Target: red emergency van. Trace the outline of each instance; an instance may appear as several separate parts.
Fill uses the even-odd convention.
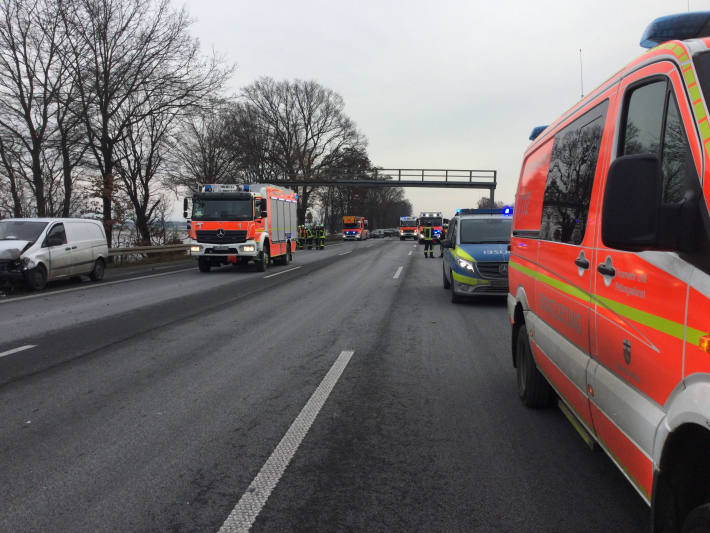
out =
[[[509,267],[508,311],[512,330],[512,352],[521,401],[529,407],[542,407],[556,400],[586,439],[598,443],[652,509],[653,531],[710,531],[710,218],[707,207],[710,196],[710,12],[666,16],[651,23],[641,42],[650,49],[537,134],[524,156],[516,197]]]

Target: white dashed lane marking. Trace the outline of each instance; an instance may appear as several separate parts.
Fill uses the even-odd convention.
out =
[[[263,277],[263,279],[265,279],[273,277],[292,271],[302,268],[302,266],[298,266],[269,275]]]
[[[354,351],[342,351],[339,356],[274,450],[227,518],[220,529],[219,533],[244,533],[248,532],[274,489],[333,389],[353,355]]]
[[[23,351],[36,347],[36,345],[27,345],[19,347],[3,352],[0,352],[0,357],[8,356],[9,355]]]
[[[399,266],[395,273],[393,277],[393,279],[398,279],[403,269],[403,267],[401,266]]]

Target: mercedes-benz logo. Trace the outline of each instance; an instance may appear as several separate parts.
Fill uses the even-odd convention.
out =
[[[506,275],[508,271],[508,265],[504,263],[504,264],[499,265],[498,271],[499,269],[499,274],[504,275]]]
[[[217,230],[216,234],[217,238],[221,238],[220,239],[224,238],[225,234],[225,231],[221,228]]]

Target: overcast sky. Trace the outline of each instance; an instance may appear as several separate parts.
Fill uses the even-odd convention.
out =
[[[212,49],[237,67],[228,90],[232,94],[263,75],[278,79],[311,79],[341,94],[348,114],[368,140],[368,151],[373,164],[387,168],[496,169],[499,181],[495,199],[513,202],[522,157],[533,126],[550,123],[581,98],[579,48],[582,52],[583,82],[585,95],[644,51],[638,44],[644,28],[657,16],[688,11],[710,10],[710,0],[538,0],[459,1],[221,0],[187,0],[184,5],[195,20],[192,30],[206,52]],[[441,210],[447,217],[458,207],[472,206],[484,192],[475,190],[405,189],[415,212]]]

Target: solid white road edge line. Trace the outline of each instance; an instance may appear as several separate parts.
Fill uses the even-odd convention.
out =
[[[403,266],[399,266],[395,273],[393,277],[393,279],[398,279],[403,269]]]
[[[352,250],[349,251],[337,254],[340,256],[345,255],[353,252],[352,251]]]
[[[355,351],[342,351],[339,356],[281,440],[220,528],[219,533],[244,533],[248,532],[277,484],[321,409],[338,381]]]
[[[47,297],[55,295],[103,287],[139,280],[170,275],[191,270],[195,270],[195,266],[190,268],[182,269],[169,272],[161,273],[130,278],[108,282],[94,283],[81,287],[60,290],[14,298],[4,300],[0,300],[0,304],[4,304],[43,297]]]
[[[36,347],[36,345],[27,345],[19,347],[4,352],[0,352],[0,357],[8,356],[9,355],[23,351]]]
[[[288,272],[296,270],[302,268],[302,266],[298,266],[289,269],[272,274],[263,277],[263,279],[265,279],[280,275]]]

